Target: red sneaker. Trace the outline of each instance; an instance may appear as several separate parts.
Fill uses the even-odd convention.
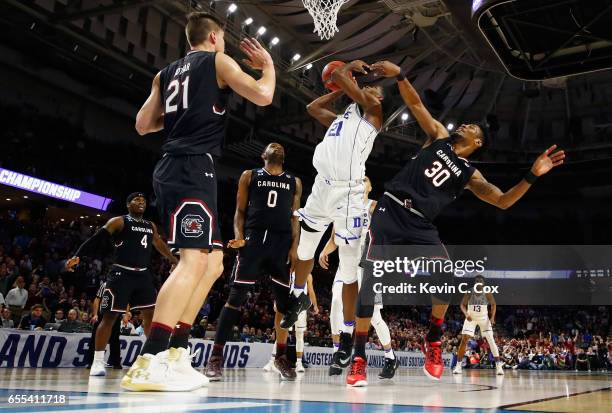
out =
[[[423,368],[424,373],[431,379],[435,380],[439,380],[443,373],[444,365],[442,355],[442,343],[439,341],[433,342],[429,342],[425,341],[424,348],[422,349],[425,356],[425,362]]]
[[[365,359],[356,355],[351,362],[350,371],[348,375],[346,380],[348,385],[354,387],[358,387],[367,386],[367,372],[366,374],[367,367],[367,363]]]

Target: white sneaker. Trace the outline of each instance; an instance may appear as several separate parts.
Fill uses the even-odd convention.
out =
[[[301,360],[297,360],[296,363],[295,367],[295,371],[298,373],[303,373],[305,372],[305,368],[304,368]]]
[[[505,374],[503,370],[503,364],[501,362],[497,362],[499,363],[496,363],[496,375],[503,375]]]
[[[174,349],[179,352],[179,357],[177,363],[176,361],[175,370],[184,375],[191,377],[194,381],[194,383],[199,383],[200,387],[204,387],[208,385],[210,381],[207,377],[196,369],[192,367],[191,362],[193,358],[197,356],[199,350],[193,354],[189,354],[188,349],[182,348]]]
[[[455,367],[452,372],[454,374],[462,374],[462,368],[461,363],[457,363]]]
[[[90,371],[90,376],[104,376],[106,375],[105,366],[106,364],[103,359],[99,360],[94,359],[91,366]]]
[[[201,387],[201,381],[195,381],[192,374],[187,375],[179,370],[177,364],[181,356],[181,352],[174,348],[172,348],[156,355],[147,354],[139,356],[121,381],[121,388],[132,391],[171,391],[175,392],[184,391],[191,391]]]
[[[278,369],[275,367],[274,362],[274,358],[271,358],[267,364],[263,367],[263,370],[266,372],[270,372],[279,373]]]

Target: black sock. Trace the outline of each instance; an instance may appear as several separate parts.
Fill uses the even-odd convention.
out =
[[[224,306],[217,320],[217,326],[213,350],[212,356],[218,356],[222,357],[224,346],[227,340],[238,320],[241,314],[240,310],[230,307]]]
[[[433,316],[431,318],[430,327],[429,331],[426,337],[427,342],[433,342],[440,341],[442,334],[442,329],[443,319],[439,319]]]
[[[180,348],[184,348],[188,349],[188,342],[191,329],[192,325],[185,323],[179,321],[177,325],[174,330],[170,340],[169,347]]]
[[[368,339],[368,332],[356,332],[355,334],[354,355],[366,359],[365,346]]]
[[[152,321],[150,333],[141,351],[141,355],[147,354],[151,354],[155,355],[166,350],[168,347],[171,335],[173,331],[172,327],[166,325],[161,323],[153,322]]]

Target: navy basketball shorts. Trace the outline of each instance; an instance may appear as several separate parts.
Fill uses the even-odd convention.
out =
[[[386,196],[382,196],[377,204],[366,239],[366,246],[361,264],[364,269],[364,274],[367,274],[373,260],[395,260],[399,253],[410,259],[424,258],[430,260],[449,260],[449,254],[440,239],[437,229],[429,220],[418,215],[405,208]],[[435,272],[429,275],[433,282],[454,284],[454,276],[448,273],[440,272]],[[438,299],[447,302],[452,298],[447,293],[433,294]]]
[[[131,310],[138,309],[154,308],[156,301],[157,291],[156,291],[151,273],[147,270],[141,271],[134,271],[113,265],[110,270],[106,282],[106,287],[103,292],[100,304],[100,314],[104,315],[106,312],[123,313],[127,310],[128,303]]]
[[[210,251],[223,248],[217,213],[217,181],[212,158],[209,154],[176,156],[166,154],[156,165],[153,176],[153,186],[160,219],[168,237],[168,245],[172,248],[185,248],[204,249]]]
[[[289,273],[288,256],[290,248],[292,244],[292,234],[289,232],[275,232],[267,230],[253,229],[245,231],[245,246],[240,249],[236,258],[231,277],[231,284],[254,285],[262,276],[270,276],[273,282],[284,287],[289,288]]]

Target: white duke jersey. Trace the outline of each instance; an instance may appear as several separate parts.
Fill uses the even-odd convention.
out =
[[[365,163],[371,151],[378,130],[363,117],[357,103],[351,103],[342,114],[338,115],[336,119],[329,127],[322,142],[317,145],[314,153],[313,164],[319,175],[324,178],[333,181],[351,181],[363,179],[365,175]]]
[[[485,294],[476,294],[472,293],[468,301],[468,314],[473,318],[488,318],[488,300]]]

